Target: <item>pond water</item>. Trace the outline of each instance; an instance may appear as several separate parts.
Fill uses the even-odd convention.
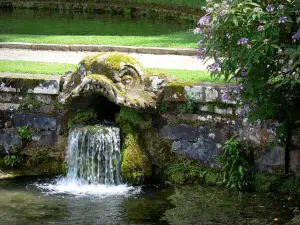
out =
[[[221,224],[283,224],[290,220],[298,211],[299,205],[295,199],[289,200],[284,196],[279,197],[272,195],[249,193],[241,195],[235,192],[210,187],[192,186],[181,187],[175,190],[158,186],[129,187],[125,185],[110,187],[101,185],[91,186],[80,186],[72,185],[66,186],[57,179],[36,178],[32,177],[0,181],[0,224],[32,225],[53,224],[65,225],[70,224],[84,224],[88,225],[111,224],[192,224],[208,225]]]
[[[163,22],[161,20],[135,19],[130,17],[114,16],[103,15],[94,13],[71,12],[49,11],[27,10],[8,10],[0,9],[0,34],[19,34],[42,35],[97,35],[120,36],[147,36],[166,35],[182,31],[186,31],[187,32],[194,27],[194,24],[180,24],[171,21]]]
[[[69,224],[73,225],[78,224],[93,225],[106,224],[110,225],[125,224],[169,224],[162,219],[164,212],[171,207],[171,203],[166,199],[172,193],[172,189],[162,189],[158,187],[131,187],[123,185],[112,187],[106,187],[103,185],[96,185],[92,186],[86,185],[81,186],[68,184],[66,187],[61,183],[57,185],[57,180],[51,179],[21,178],[23,179],[6,180],[0,181],[0,224],[10,224],[21,225],[28,224],[32,225],[49,224]]]

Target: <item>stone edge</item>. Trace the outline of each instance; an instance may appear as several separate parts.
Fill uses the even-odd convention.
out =
[[[198,55],[196,49],[186,48],[163,48],[147,47],[125,46],[101,45],[72,45],[50,44],[40,44],[16,42],[0,42],[0,48],[22,49],[37,50],[65,51],[80,51],[103,52],[116,52],[135,53],[146,54],[169,55],[177,55],[194,56]]]

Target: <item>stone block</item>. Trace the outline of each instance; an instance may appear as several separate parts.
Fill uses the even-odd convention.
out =
[[[12,73],[6,72],[0,74],[0,88],[1,92],[29,93],[40,94],[47,94],[51,95],[56,94],[54,95],[59,94],[60,82],[60,80],[61,76],[55,75],[32,74],[31,75],[19,73]]]
[[[290,152],[290,160],[289,164],[290,168],[289,169],[295,174],[299,176],[300,174],[300,151],[295,150]]]
[[[43,131],[56,131],[57,127],[56,119],[54,117],[40,114],[25,114],[17,113],[13,115],[12,121],[12,125],[15,127],[21,127],[26,125],[33,128],[37,128]]]
[[[262,172],[274,173],[283,175],[284,173],[285,175],[285,148],[283,147],[278,146],[271,150],[268,147],[265,151],[261,152],[259,151],[254,153],[254,167],[257,171]]]
[[[14,129],[1,129],[0,132],[0,153],[3,154],[11,153],[14,154],[16,150],[22,146],[22,140]]]
[[[232,108],[228,107],[229,108],[220,108],[219,106],[215,106],[214,108],[214,112],[217,114],[228,115],[232,115],[233,113],[233,112]]]
[[[0,103],[0,111],[14,111],[19,109],[20,105],[21,104],[11,103]]]
[[[159,130],[159,134],[160,138],[167,139],[177,140],[196,141],[198,136],[198,128],[196,127],[191,126],[183,124],[182,125],[172,126],[165,126]]]

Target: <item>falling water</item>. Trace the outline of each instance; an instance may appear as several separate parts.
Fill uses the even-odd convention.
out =
[[[38,187],[48,191],[46,193],[55,194],[69,194],[83,196],[90,195],[102,197],[113,195],[135,194],[139,192],[140,188],[129,186],[122,184],[120,165],[121,158],[119,128],[105,125],[99,125],[95,126],[87,126],[74,128],[70,131],[69,135],[66,160],[67,166],[67,176],[57,179],[53,182],[41,184],[37,184]]]
[[[120,159],[121,159],[120,150],[120,145],[119,128],[110,126],[97,125],[99,126],[88,126],[75,128],[70,131],[68,143],[67,156],[66,160],[67,162],[67,179],[72,180],[82,180],[94,184],[121,184]]]

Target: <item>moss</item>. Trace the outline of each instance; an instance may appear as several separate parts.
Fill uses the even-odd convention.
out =
[[[130,129],[132,131],[126,134],[123,142],[122,153],[121,171],[124,179],[127,182],[131,184],[141,184],[145,178],[150,177],[152,173],[150,164],[147,156],[145,152],[143,151],[139,142],[139,138],[137,134],[131,129],[127,126],[127,133]]]
[[[140,62],[139,63],[136,59],[129,55],[121,53],[96,53],[98,54],[94,54],[86,56],[80,63],[80,64],[84,66],[85,70],[89,71],[90,70],[91,70],[93,66],[95,66],[100,63],[97,57],[104,56],[104,62],[106,66],[106,70],[120,70],[120,64],[122,63],[134,65],[138,65],[142,70],[143,67]],[[107,71],[105,71],[109,74],[112,74]]]
[[[42,149],[34,150],[30,150],[31,154],[24,158],[23,165],[27,170],[31,170],[35,173],[40,174],[46,174],[50,175],[61,174],[65,174],[66,171],[65,164],[64,160],[62,155],[57,155],[57,150],[52,148],[40,148]]]
[[[276,191],[280,185],[280,178],[278,175],[265,173],[256,173],[253,175],[254,185],[254,190],[258,192],[276,192]]]
[[[139,113],[130,109],[125,108],[121,108],[120,112],[116,119],[116,122],[122,125],[124,123],[129,123],[135,127],[141,130],[146,130],[151,128],[152,126],[152,119],[150,115],[142,115]]]
[[[143,67],[141,63],[139,62],[133,57],[129,55],[120,53],[110,53],[106,58],[106,62],[109,67],[114,70],[119,70],[121,62],[122,63],[134,65],[138,65],[142,70]]]
[[[186,162],[177,163],[173,164],[169,164],[166,168],[164,172],[164,179],[174,184],[181,185],[191,183],[195,184],[204,182],[203,181],[204,177],[206,173],[206,169],[204,168],[199,167],[195,165],[190,161],[186,161]]]
[[[222,184],[223,180],[223,174],[221,170],[217,169],[211,169],[213,168],[209,169],[208,169],[205,175],[205,176],[204,180],[206,185],[213,186],[220,186]]]
[[[87,109],[89,110],[82,111],[75,113],[71,114],[69,118],[67,123],[67,127],[70,128],[76,124],[84,123],[88,122],[92,122],[96,121],[97,117],[97,114],[94,109]]]
[[[83,65],[85,69],[85,70],[89,70],[93,64],[94,63],[95,63],[98,57],[103,55],[106,53],[98,53],[94,54],[91,54],[87,56],[83,59],[80,61],[79,65]]]

